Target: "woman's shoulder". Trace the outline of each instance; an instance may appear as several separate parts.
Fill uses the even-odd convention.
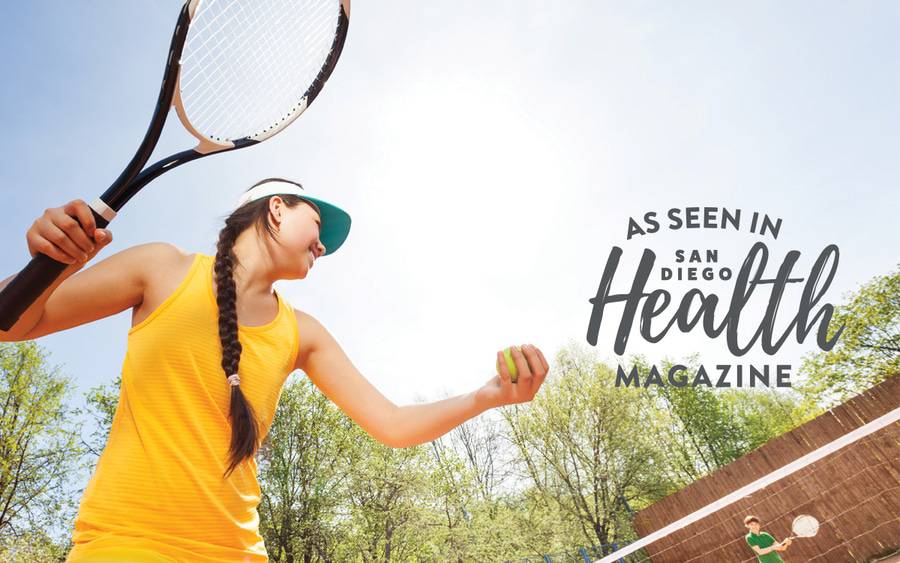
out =
[[[143,297],[142,303],[135,310],[136,318],[153,310],[169,296],[180,284],[182,280],[189,270],[198,254],[186,251],[175,245],[167,242],[151,242],[131,247],[129,251],[134,253],[135,263],[141,264],[142,273]]]
[[[176,261],[192,260],[196,254],[187,251],[169,242],[150,242],[133,246],[130,249],[145,255],[149,258],[154,258],[164,261]]]
[[[148,282],[151,278],[168,277],[173,274],[182,273],[191,266],[198,254],[189,252],[171,243],[165,242],[150,242],[132,246],[124,252],[132,253],[135,262],[142,265]]]
[[[140,254],[142,258],[147,260],[147,264],[152,264],[152,269],[158,271],[162,268],[172,268],[177,269],[191,266],[197,258],[212,258],[200,252],[193,252],[184,249],[169,242],[148,242],[134,246],[130,249]]]

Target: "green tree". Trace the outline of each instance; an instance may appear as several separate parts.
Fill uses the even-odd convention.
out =
[[[818,410],[812,408],[793,390],[759,389],[733,389],[723,392],[722,397],[725,408],[732,413],[742,434],[741,455],[745,454],[812,419],[817,415]]]
[[[259,508],[262,532],[271,560],[292,563],[301,559],[305,562],[333,559],[337,541],[330,517],[340,508],[342,483],[347,479],[347,468],[340,463],[350,445],[349,434],[352,421],[341,413],[306,377],[290,379],[283,389],[272,425],[259,454],[259,476],[262,496]]]
[[[730,463],[763,444],[813,418],[818,413],[804,402],[799,394],[792,390],[724,388],[711,388],[704,385],[682,387],[664,385],[647,387],[645,397],[651,404],[646,413],[645,425],[654,429],[658,448],[665,453],[666,472],[682,487],[711,472]],[[695,355],[677,363],[687,366],[687,373],[696,373],[700,365],[699,358]],[[649,366],[643,357],[634,357],[629,360],[645,374]],[[664,360],[660,371],[665,374],[676,362]]]
[[[514,454],[503,434],[504,423],[494,411],[469,420],[430,444],[436,466],[433,489],[437,497],[441,526],[435,526],[433,541],[445,561],[498,561],[515,549],[517,530],[514,512],[500,491],[514,476]]]
[[[68,522],[77,508],[77,499],[72,499],[65,488],[67,476],[75,470],[78,457],[82,454],[78,444],[78,432],[71,425],[72,414],[63,402],[72,390],[71,381],[59,375],[59,369],[48,365],[46,352],[32,341],[0,344],[0,538],[8,550],[17,545],[40,549],[47,537],[42,531],[56,529],[61,522]]]
[[[701,474],[709,473],[732,462],[746,451],[741,428],[732,410],[728,408],[718,391],[705,386],[692,386],[676,387],[664,385],[651,388],[653,393],[661,398],[671,414],[677,419],[680,432],[684,437],[692,451],[692,456],[699,468]]]
[[[0,536],[0,562],[33,563],[64,562],[69,550],[68,547],[50,537],[47,533],[39,530],[30,530],[15,536]]]
[[[495,502],[503,485],[513,477],[514,470],[508,461],[511,454],[508,443],[503,434],[503,422],[493,411],[465,422],[443,437],[437,439],[434,444],[438,446],[451,448],[464,460],[467,470],[471,471],[477,485],[477,493],[480,499],[490,505]]]
[[[81,443],[86,455],[85,464],[89,474],[93,472],[95,466],[106,445],[120,397],[121,381],[121,374],[110,383],[91,388],[85,395],[86,409],[78,411],[78,414],[84,414],[95,423],[88,437],[82,436]]]
[[[398,561],[432,561],[440,555],[431,538],[436,527],[443,526],[437,515],[432,475],[434,467],[425,447],[392,448],[375,441],[359,427],[353,425],[354,446],[346,451],[344,461],[352,473],[352,478],[347,481],[345,492],[347,501],[342,519],[343,542],[335,560],[344,561],[362,561],[366,563]]]
[[[474,554],[477,550],[477,541],[472,523],[471,511],[478,500],[476,479],[471,467],[467,465],[465,461],[445,440],[438,439],[429,443],[429,450],[433,457],[432,485],[431,490],[435,497],[436,511],[440,518],[439,532],[433,540],[435,544],[441,546],[440,552],[444,555],[445,560],[461,562],[475,559]]]
[[[541,552],[566,550],[575,545],[599,545],[634,538],[627,506],[638,508],[663,496],[675,488],[661,468],[662,456],[645,424],[647,403],[642,389],[614,386],[615,372],[575,346],[557,354],[555,375],[544,383],[541,393],[526,408],[516,405],[503,409],[518,456],[535,488],[530,494],[541,502],[552,502],[558,506],[563,531],[569,528],[573,533],[549,535],[538,530],[524,538],[530,550]]]
[[[843,330],[837,343],[830,351],[809,354],[804,360],[798,373],[803,377],[797,388],[808,400],[823,409],[832,407],[892,376],[900,374],[900,268],[892,272],[874,278],[846,297],[846,302],[836,308],[830,327],[830,336],[843,326]]]
[[[798,416],[796,399],[784,392],[730,388],[722,389],[699,385],[673,386],[650,386],[647,391],[651,397],[660,401],[659,407],[673,419],[666,440],[681,447],[682,451],[677,454],[680,464],[690,482],[732,462],[751,450],[802,422]],[[679,364],[687,366],[687,373],[696,373],[701,364],[696,354]],[[666,374],[676,362],[665,360],[661,370]],[[636,363],[644,363],[643,359],[636,359]]]

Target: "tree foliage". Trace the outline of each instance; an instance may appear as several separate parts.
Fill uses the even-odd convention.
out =
[[[809,401],[822,408],[829,408],[892,376],[900,374],[900,269],[884,275],[877,276],[846,297],[845,303],[837,307],[830,326],[831,335],[843,325],[843,330],[837,343],[831,351],[813,353],[806,357],[799,371],[803,379],[798,388]]]
[[[79,412],[88,415],[95,425],[91,432],[86,439],[82,439],[82,444],[91,458],[95,460],[100,456],[106,445],[118,405],[122,380],[120,374],[112,382],[91,388],[85,395],[87,410]]]
[[[78,445],[78,432],[71,424],[71,412],[64,402],[71,389],[71,381],[59,375],[58,369],[48,366],[46,352],[32,341],[0,344],[0,538],[7,551],[28,547],[30,553],[47,553],[40,548],[47,536],[44,531],[53,529],[58,521],[67,521],[77,504],[77,499],[70,498],[65,489],[66,479],[76,468],[76,462],[82,451]],[[32,555],[24,554],[21,558],[26,559]]]
[[[331,559],[335,556],[336,544],[335,531],[331,516],[339,507],[341,496],[340,491],[348,471],[340,462],[351,445],[349,419],[341,417],[339,412],[330,405],[326,397],[317,391],[308,380],[291,378],[282,391],[276,415],[259,454],[259,474],[262,496],[259,508],[261,523],[260,528],[271,558],[275,561],[293,562]]]
[[[640,505],[662,497],[673,488],[666,475],[654,469],[662,465],[662,457],[644,423],[646,404],[641,389],[614,387],[614,371],[573,347],[559,353],[556,358],[558,369],[551,384],[546,384],[537,398],[524,408],[517,405],[504,410],[512,441],[535,491],[545,501],[555,503],[577,531],[577,537],[535,538],[541,542],[530,547],[536,550],[545,549],[549,542],[561,548],[577,538],[578,544],[607,544],[634,536],[626,524],[628,503]]]

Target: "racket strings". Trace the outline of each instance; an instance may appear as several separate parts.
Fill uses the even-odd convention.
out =
[[[235,44],[243,42],[242,48],[263,45],[265,41],[257,40],[261,35],[258,30],[260,24],[271,23],[277,25],[279,20],[272,20],[272,2],[261,3],[257,9],[247,14],[244,3],[233,1],[225,4],[212,2],[205,4],[195,17],[191,32],[192,36],[186,49],[186,54],[182,59],[182,64],[200,70],[203,76],[216,75],[220,67],[226,63],[234,63],[235,59],[223,43],[229,36]],[[231,32],[234,25],[248,26],[250,17],[256,25],[257,30],[247,29],[246,36],[253,35],[255,40],[251,42],[246,41],[247,37]],[[261,20],[258,10],[269,10],[269,20]],[[189,78],[181,86],[190,91],[194,79]],[[212,65],[208,59],[217,56],[219,61],[216,67],[211,69]],[[292,10],[282,10],[280,20]]]
[[[338,0],[208,0],[201,3],[192,21],[181,61],[181,99],[186,114],[193,127],[206,136],[217,141],[264,137],[288,123],[306,107],[302,100],[319,75],[331,52],[337,30],[341,8]]]
[[[191,112],[193,122],[211,125],[202,129],[211,135],[215,134],[216,129],[224,126],[223,116],[239,117],[247,114],[234,114],[236,110],[247,109],[239,107],[241,101],[239,89],[227,89],[223,92],[219,92],[217,98],[211,90],[197,91],[195,96],[199,101],[195,110]],[[216,48],[216,58],[204,61],[208,66],[202,67],[201,74],[207,85],[212,83],[216,77],[225,76],[239,76],[243,72],[235,58],[231,56],[222,39],[223,35],[218,34],[219,42],[212,45]],[[234,16],[226,22],[236,21],[238,25],[247,25],[249,16],[243,11],[243,6],[239,4]],[[257,57],[261,56],[258,44],[248,46],[252,50],[249,55]],[[191,84],[187,83],[186,88],[189,92]],[[241,128],[241,123],[235,123],[236,127]],[[229,140],[233,138],[225,136]]]
[[[248,129],[257,128],[263,124],[256,124],[245,118],[257,114],[273,113],[258,105],[249,107],[247,103],[248,97],[239,95],[246,92],[239,89],[231,89],[224,97],[217,99],[206,95],[204,105],[198,105],[196,111],[192,111],[192,120],[202,124],[211,123],[221,124],[225,121],[237,117],[245,117],[236,124],[240,135],[247,135]],[[291,11],[273,12],[272,5],[268,3],[269,12],[261,17],[258,12],[247,14],[242,4],[228,21],[236,22],[249,29],[258,28],[261,22],[274,21],[273,29],[279,29],[279,21],[271,19],[279,15],[282,22],[285,14],[296,13]],[[289,42],[275,36],[268,44],[283,47],[280,53],[266,53],[261,50],[268,42],[260,41],[252,43],[252,49],[248,52],[250,60],[262,61],[279,60],[287,60],[286,46]],[[219,57],[218,64],[210,70],[205,71],[203,78],[220,77],[224,71],[234,76],[242,72],[241,62],[246,65],[246,61],[241,61],[218,49],[223,55]],[[299,94],[294,94],[286,100],[271,99],[270,106],[282,108],[303,96]],[[253,102],[259,104],[258,99]]]
[[[819,523],[817,519],[811,516],[804,515],[796,518],[793,523],[792,528],[794,535],[801,537],[813,537],[818,531],[819,527]]]

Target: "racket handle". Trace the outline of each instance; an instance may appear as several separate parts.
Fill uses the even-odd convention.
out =
[[[22,315],[59,277],[69,265],[57,261],[42,253],[38,253],[32,259],[0,292],[0,330],[9,331],[18,321]],[[104,228],[109,221],[92,210],[97,228]]]
[[[0,330],[9,331],[18,321],[21,316],[53,283],[62,273],[68,265],[57,261],[39,252],[17,276],[0,292]]]

